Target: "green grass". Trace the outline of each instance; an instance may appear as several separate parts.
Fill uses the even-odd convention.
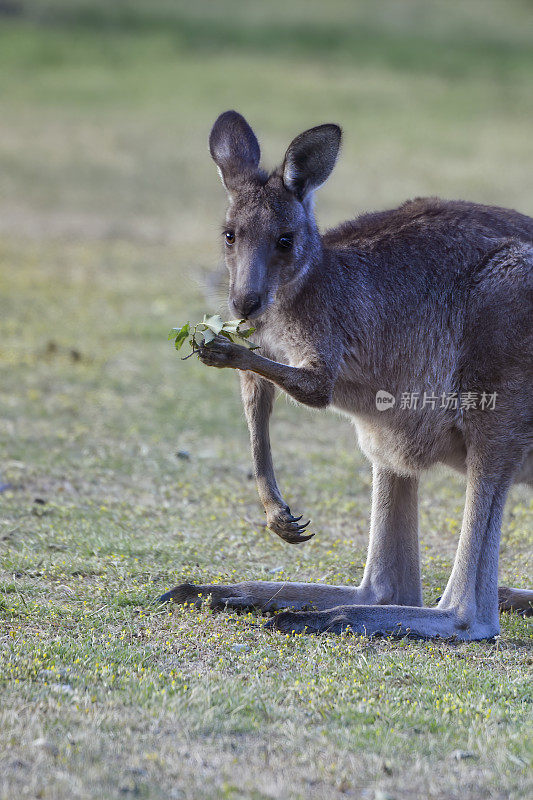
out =
[[[234,374],[179,360],[165,336],[171,326],[223,308],[223,289],[208,289],[220,258],[218,227],[225,200],[205,145],[209,126],[221,109],[237,106],[257,128],[268,164],[276,163],[292,136],[308,125],[337,120],[346,129],[342,160],[318,199],[318,217],[323,225],[416,195],[441,194],[509,205],[533,214],[531,129],[533,60],[527,3],[398,3],[334,3],[334,15],[321,3],[276,3],[64,2],[23,2],[21,16],[0,17],[0,175],[0,479],[13,487],[0,495],[0,797],[79,798],[448,798],[525,798],[532,791],[532,629],[526,620],[505,616],[498,642],[469,644],[268,635],[257,617],[153,607],[152,600],[179,580],[294,579],[357,582],[363,574],[372,478],[346,421],[277,401],[272,434],[280,481],[293,508],[312,516],[316,536],[308,545],[292,549],[260,526],[264,519],[250,475],[247,435]],[[429,603],[441,593],[454,556],[464,492],[460,479],[444,470],[425,477],[421,509],[424,594]],[[530,585],[533,503],[525,488],[514,487],[508,504],[501,547],[501,581]]]

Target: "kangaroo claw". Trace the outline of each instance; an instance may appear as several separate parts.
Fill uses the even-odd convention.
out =
[[[315,534],[314,533],[302,536],[301,533],[296,533],[282,532],[275,530],[274,532],[281,538],[285,541],[292,544],[300,544],[307,541],[312,538]]]
[[[285,541],[292,544],[300,544],[311,539],[314,534],[301,535],[310,523],[310,520],[304,523],[300,523],[302,515],[296,517],[292,515],[288,507],[282,507],[267,516],[267,527]]]

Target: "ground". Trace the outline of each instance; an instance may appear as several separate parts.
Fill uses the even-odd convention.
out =
[[[524,798],[532,792],[532,636],[530,621],[507,615],[498,641],[471,644],[359,638],[351,636],[287,637],[262,630],[259,616],[153,606],[153,599],[179,581],[220,581],[257,578],[357,582],[363,572],[372,478],[347,421],[294,406],[279,397],[273,423],[274,452],[281,484],[294,512],[312,516],[315,538],[296,549],[267,532],[250,473],[247,437],[235,374],[181,361],[165,338],[170,328],[208,312],[225,311],[218,269],[224,196],[205,144],[211,123],[221,110],[237,106],[259,133],[268,165],[276,163],[291,138],[306,126],[332,120],[344,126],[345,142],[340,164],[318,197],[317,214],[323,226],[370,208],[383,208],[411,196],[436,194],[495,203],[533,214],[531,121],[533,60],[528,5],[518,1],[463,4],[382,3],[285,4],[194,2],[0,2],[0,171],[0,484],[8,485],[0,495],[0,797],[73,798],[397,798]],[[422,493],[421,528],[425,600],[432,603],[442,591],[456,546],[464,489],[461,479],[444,470],[425,477]],[[501,582],[531,586],[532,500],[526,488],[514,487],[508,504],[501,547]]]

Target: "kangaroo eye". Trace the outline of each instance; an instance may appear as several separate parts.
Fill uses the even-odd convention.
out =
[[[224,235],[225,235],[225,240],[227,245],[231,246],[234,244],[235,240],[235,233],[232,231],[226,231]]]
[[[277,246],[280,250],[285,251],[289,250],[292,246],[293,242],[293,238],[291,234],[287,234],[280,237],[277,242]]]

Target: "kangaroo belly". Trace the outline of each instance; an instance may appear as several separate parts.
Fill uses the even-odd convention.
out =
[[[429,409],[422,412],[413,412],[393,409],[363,413],[336,407],[339,411],[350,418],[356,430],[360,448],[370,461],[401,475],[415,475],[439,463],[443,463],[459,471],[464,472],[466,455],[466,448],[461,430],[457,427],[453,419],[436,409]]]

